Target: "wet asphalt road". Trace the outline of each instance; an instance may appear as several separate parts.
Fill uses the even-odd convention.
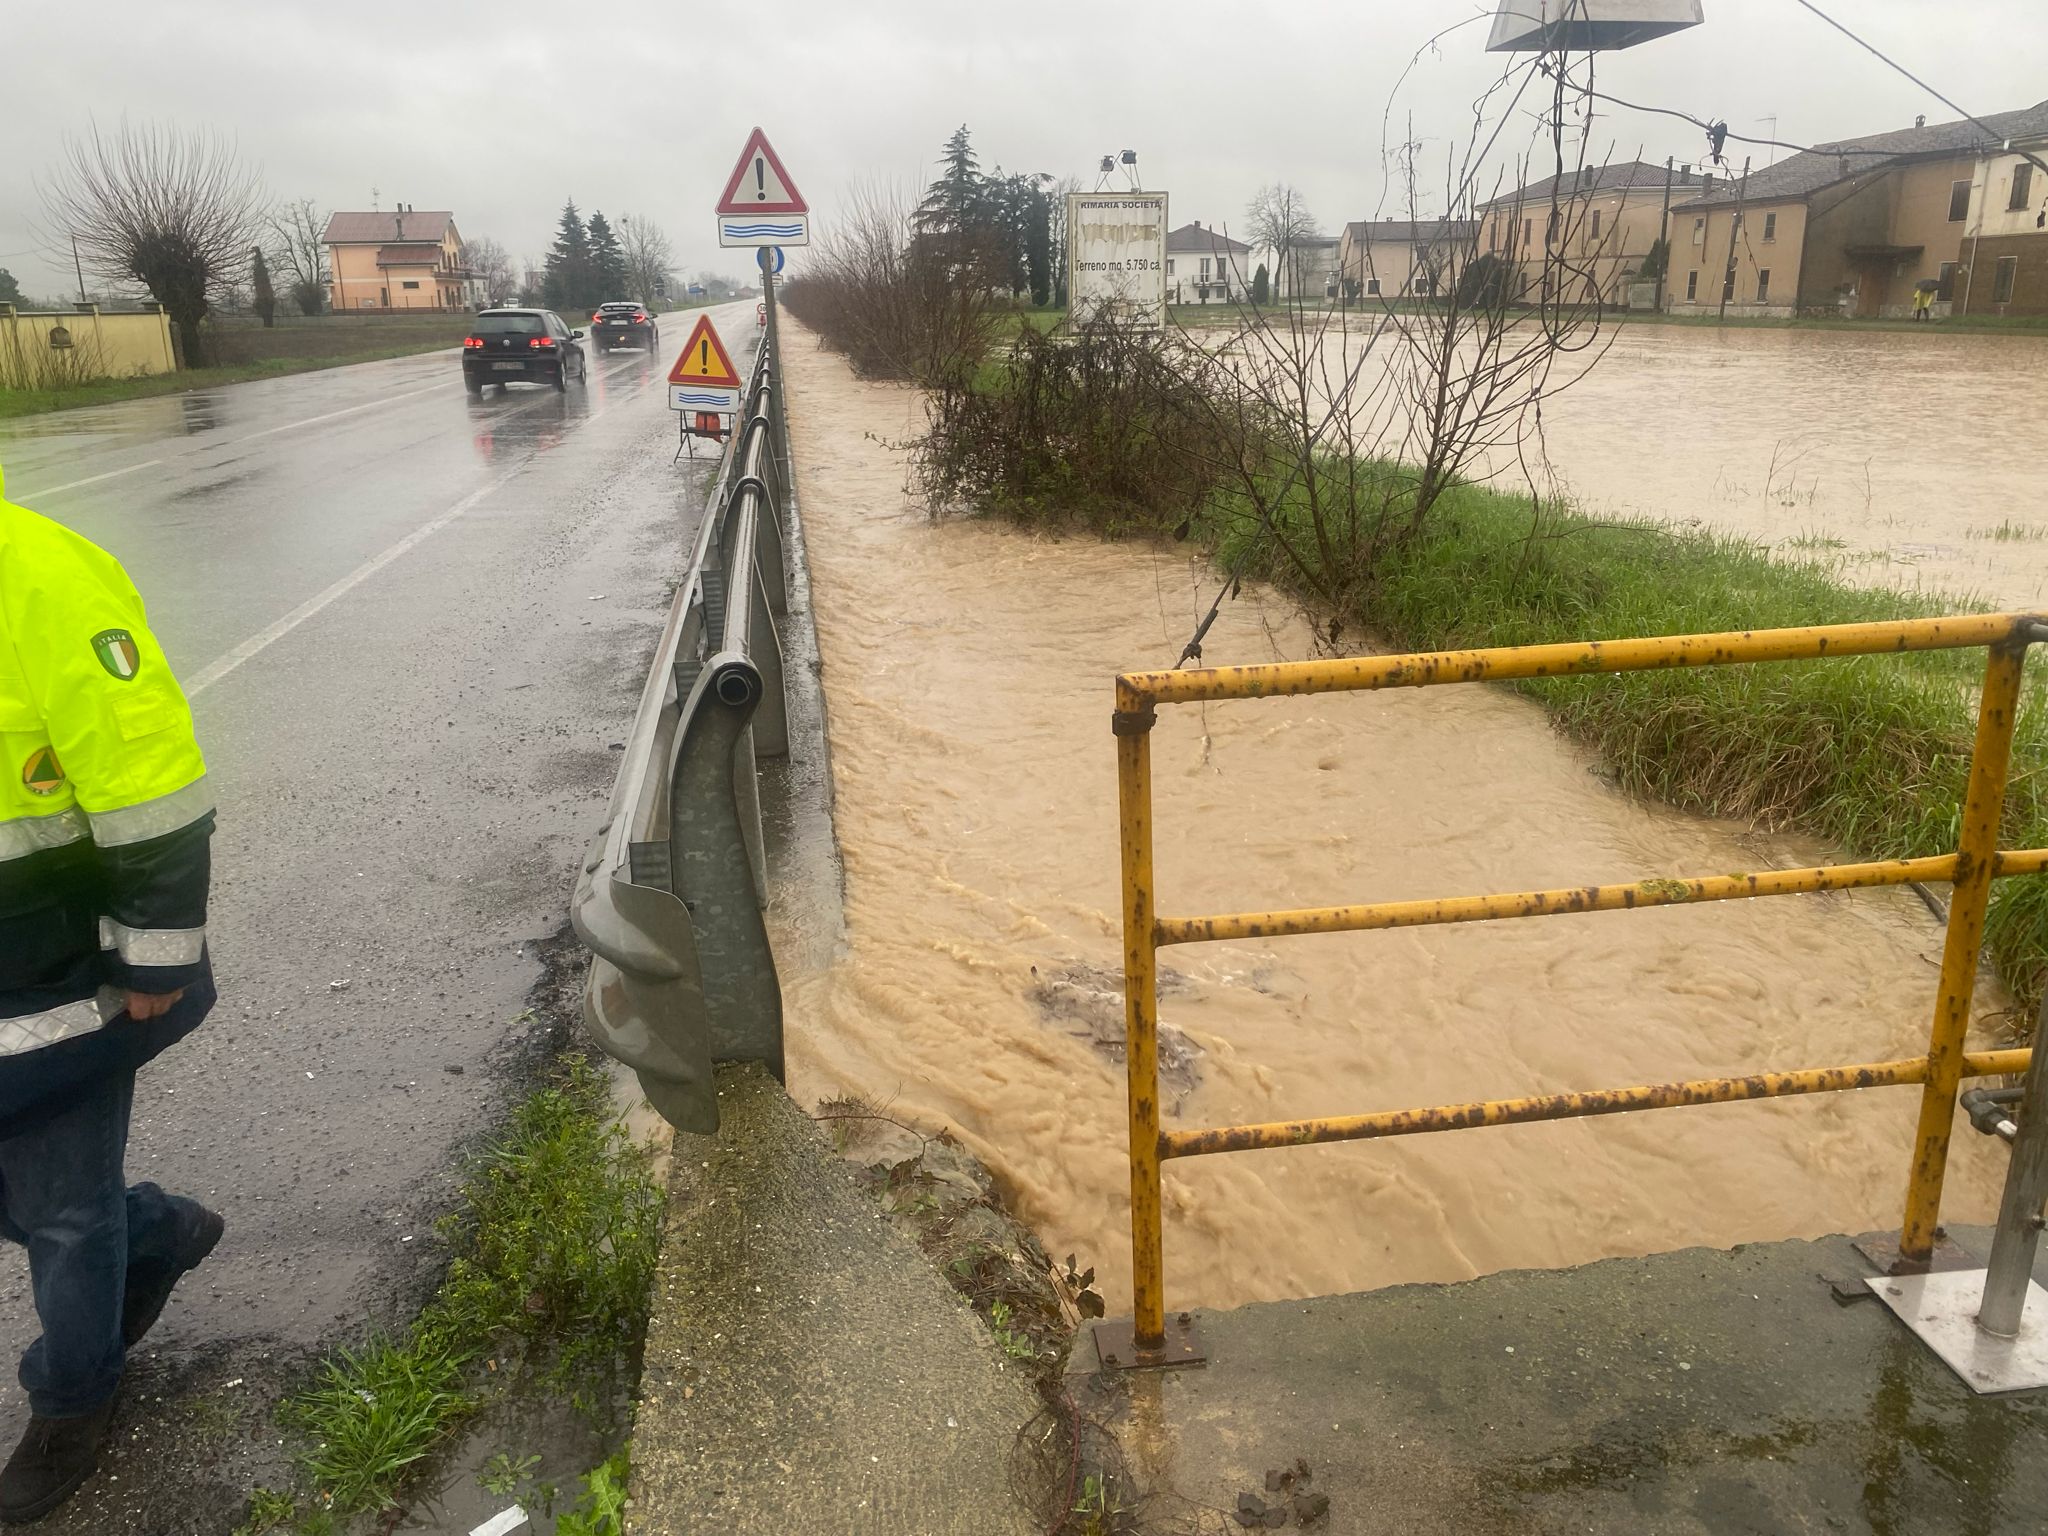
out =
[[[588,383],[465,397],[455,354],[442,353],[0,424],[8,496],[84,533],[124,561],[189,692],[219,805],[211,931],[222,1002],[201,1032],[148,1069],[139,1083],[129,1173],[206,1200],[229,1219],[223,1247],[181,1291],[147,1348],[226,1359],[257,1348],[290,1354],[392,1311],[434,1259],[431,1220],[448,1206],[462,1146],[486,1126],[507,1092],[501,1066],[534,1022],[519,1015],[538,970],[531,946],[562,924],[575,869],[601,819],[647,661],[696,523],[710,460],[670,464],[677,437],[663,375],[689,320],[666,323],[660,354],[591,355]],[[0,1352],[11,1356],[37,1332],[20,1257],[0,1253]],[[0,1436],[10,1445],[27,1410],[10,1370],[0,1370]],[[736,356],[756,334],[749,303],[713,311]]]

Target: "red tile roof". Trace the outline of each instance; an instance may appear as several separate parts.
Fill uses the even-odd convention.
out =
[[[438,243],[445,238],[453,217],[452,212],[443,210],[415,210],[404,212],[335,212],[330,215],[322,241],[327,244],[357,244],[426,241]]]

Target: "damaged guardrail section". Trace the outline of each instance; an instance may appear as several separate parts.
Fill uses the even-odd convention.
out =
[[[768,892],[756,761],[788,752],[780,624],[788,610],[783,523],[792,495],[772,325],[763,335],[688,571],[676,594],[629,736],[607,819],[578,879],[571,910],[574,929],[593,955],[584,1001],[588,1025],[605,1051],[634,1069],[651,1104],[679,1129],[710,1133],[718,1124],[713,1062],[754,1060],[783,1073],[781,993],[761,911]]]

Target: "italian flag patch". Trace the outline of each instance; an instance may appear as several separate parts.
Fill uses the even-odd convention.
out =
[[[109,674],[122,681],[132,680],[138,674],[140,662],[139,649],[131,634],[124,629],[107,629],[93,636],[91,642],[96,656],[102,666]]]

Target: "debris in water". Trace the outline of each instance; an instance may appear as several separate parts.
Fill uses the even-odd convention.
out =
[[[1122,974],[1079,963],[1046,977],[1032,967],[1034,982],[1029,995],[1049,1021],[1060,1024],[1071,1037],[1086,1041],[1119,1065],[1125,1061],[1125,1005]],[[1186,1096],[1201,1084],[1197,1062],[1202,1050],[1182,1030],[1161,1020],[1157,1029],[1159,1079],[1174,1096],[1168,1110],[1177,1113]],[[1158,974],[1158,995],[1166,998],[1188,992],[1192,984],[1181,974],[1163,969]]]

